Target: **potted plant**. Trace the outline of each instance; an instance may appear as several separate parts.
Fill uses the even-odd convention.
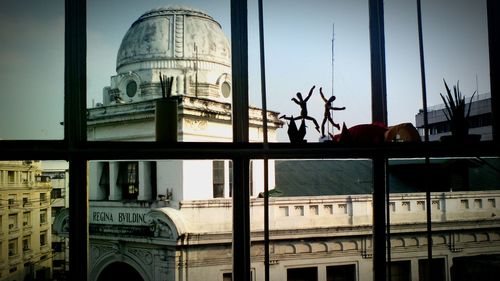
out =
[[[468,142],[481,139],[479,135],[470,136],[468,133],[469,129],[469,125],[468,121],[470,113],[472,100],[476,92],[473,93],[468,103],[466,103],[465,96],[462,96],[459,87],[459,82],[457,82],[457,85],[453,87],[453,94],[444,79],[443,79],[447,92],[445,96],[441,92],[440,95],[445,105],[445,109],[443,111],[446,117],[450,124],[451,136],[445,136],[440,139],[443,140],[447,140],[449,139],[456,142]]]

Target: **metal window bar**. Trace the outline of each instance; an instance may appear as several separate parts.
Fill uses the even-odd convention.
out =
[[[259,37],[260,59],[261,81],[261,93],[263,121],[263,148],[268,151],[268,140],[267,98],[266,83],[265,60],[265,44],[263,14],[263,0],[259,0],[258,3],[259,27]],[[270,246],[269,223],[269,165],[267,154],[264,158],[264,215],[264,281],[270,281]]]
[[[385,49],[383,0],[369,0],[369,16],[371,75],[371,84],[372,122],[378,122],[387,125],[386,77],[385,64]],[[387,158],[383,156],[373,158],[373,244],[373,280],[386,280],[387,273],[386,256],[386,235],[385,226],[386,222],[385,211],[385,194],[389,192],[387,188],[386,180]]]

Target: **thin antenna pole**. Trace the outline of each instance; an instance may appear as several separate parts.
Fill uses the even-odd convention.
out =
[[[332,23],[332,87],[331,96],[335,95],[334,94],[334,38],[335,40],[334,36],[335,32],[334,31],[334,23]]]
[[[478,83],[478,76],[476,72],[476,78],[475,76],[476,80],[476,96],[477,100],[479,100],[479,96]]]
[[[267,105],[266,90],[265,57],[264,40],[263,8],[263,0],[258,0],[259,26],[260,61],[261,75],[261,92],[262,104],[263,126],[263,145],[265,150],[267,151],[268,147]],[[269,218],[269,194],[268,177],[269,179],[268,170],[268,157],[266,152],[264,156],[264,222],[264,275],[264,281],[270,281],[270,251]]]
[[[420,60],[421,80],[422,96],[423,108],[424,134],[424,138],[425,142],[429,141],[428,121],[427,102],[426,84],[425,65],[424,56],[423,41],[422,28],[421,9],[421,5],[420,0],[417,0],[417,9],[418,31],[419,44]]]
[[[332,54],[332,62],[331,60],[332,68],[332,83],[331,96],[335,95],[334,94],[334,33],[334,23],[332,23],[332,38],[331,42]],[[330,122],[327,122],[327,131],[330,132]],[[333,109],[329,111],[331,111],[331,114],[333,114]],[[333,127],[332,129],[332,136],[333,134]]]

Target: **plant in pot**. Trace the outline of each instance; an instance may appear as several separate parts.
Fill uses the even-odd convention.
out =
[[[453,88],[453,94],[444,79],[443,79],[446,89],[446,95],[439,93],[445,105],[445,109],[443,111],[450,124],[451,136],[445,136],[441,138],[442,141],[467,142],[480,140],[480,135],[469,135],[469,121],[468,121],[470,113],[472,100],[476,92],[473,93],[468,103],[466,103],[465,96],[462,96],[459,87],[459,81]]]

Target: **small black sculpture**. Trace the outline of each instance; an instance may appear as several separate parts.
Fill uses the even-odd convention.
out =
[[[296,119],[292,116],[287,118],[284,114],[283,116],[279,117],[289,121],[290,121],[287,132],[291,143],[303,143],[307,141],[304,138],[306,134],[306,127],[304,119],[301,120],[301,124],[298,130],[294,119]]]
[[[162,97],[163,99],[172,97],[172,91],[173,77],[167,77],[166,75],[162,75],[160,71],[160,85],[162,93]]]
[[[339,130],[340,130],[340,125],[334,122],[332,118],[330,110],[344,110],[347,108],[345,107],[332,107],[332,102],[335,101],[336,97],[332,95],[329,99],[326,99],[322,91],[322,86],[320,89],[320,94],[322,98],[325,103],[324,108],[324,116],[321,127],[321,131],[322,137],[325,137],[324,128],[327,121],[328,121],[335,127]]]

